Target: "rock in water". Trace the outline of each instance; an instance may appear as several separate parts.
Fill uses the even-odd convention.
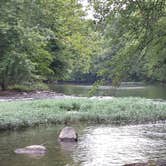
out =
[[[145,163],[134,163],[132,164],[126,164],[123,166],[149,166]]]
[[[14,152],[17,154],[42,154],[46,153],[47,150],[44,146],[40,145],[30,145],[32,146],[27,146],[23,148],[16,149]]]
[[[70,127],[66,127],[62,129],[59,135],[59,137],[60,141],[65,142],[76,142],[78,139],[78,135],[74,129],[75,128]]]

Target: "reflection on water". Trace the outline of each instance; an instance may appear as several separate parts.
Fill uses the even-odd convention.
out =
[[[40,159],[44,157],[46,155],[44,154],[22,154],[26,157],[28,157],[34,159]]]
[[[131,96],[136,97],[143,97],[155,99],[166,99],[166,86],[157,85],[155,86],[147,86],[142,84],[138,84],[138,83],[136,84],[121,84],[123,85],[118,88],[115,88],[111,86],[102,86],[97,90],[95,95],[98,96],[108,96],[125,97]],[[63,93],[67,95],[72,95],[87,96],[89,91],[92,87],[93,86],[85,85],[77,85],[61,84],[63,85],[57,84],[53,84],[55,85],[50,85],[51,89],[54,90],[59,93]]]
[[[153,160],[160,158],[161,159],[166,159],[166,126],[162,125],[138,125],[140,126],[135,126],[113,127],[108,126],[98,127],[91,127],[86,129],[86,134],[82,138],[81,142],[79,144],[78,148],[75,153],[75,160],[81,160],[83,166],[93,166],[97,165],[104,166],[118,166],[122,165],[126,163],[131,163],[147,161],[152,159]]]
[[[57,134],[62,126],[56,126],[37,128],[33,129],[29,129],[25,131],[15,132],[4,132],[0,134],[0,166],[66,166],[120,166],[127,163],[137,162],[141,162],[149,160],[166,160],[166,124],[160,124],[152,125],[123,126],[100,125],[90,126],[80,125],[82,126],[75,126],[79,134],[79,142],[74,144],[70,143],[61,143],[57,141]],[[46,143],[45,145],[48,149],[48,153],[44,156],[37,157],[24,155],[17,155],[12,152],[17,148],[22,147],[33,144],[41,144]]]

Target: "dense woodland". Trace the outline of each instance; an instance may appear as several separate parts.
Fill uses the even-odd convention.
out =
[[[147,81],[166,82],[166,0],[93,0],[89,1],[90,11],[91,9],[95,18],[89,19],[86,15],[87,11],[83,7],[83,2],[75,0],[0,0],[0,81],[1,89],[5,90],[9,87],[15,85],[25,85],[29,86],[38,82],[50,82],[59,80],[93,82],[98,80],[111,81],[114,85],[118,85],[122,81]]]

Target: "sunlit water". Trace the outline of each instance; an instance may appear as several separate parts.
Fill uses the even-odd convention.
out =
[[[0,133],[0,166],[120,166],[127,163],[140,162],[151,160],[166,160],[166,124],[151,124],[147,125],[123,126],[99,125],[93,125],[89,126],[85,125],[75,126],[79,134],[79,139],[78,143],[74,144],[68,143],[61,143],[57,141],[58,133],[62,126],[41,127],[33,129],[27,129],[26,131],[12,132],[6,132]],[[48,153],[44,156],[15,155],[13,151],[18,148],[33,144],[41,144],[45,142],[45,145],[48,149]]]
[[[139,83],[141,84],[136,83],[130,84],[125,83],[127,84],[121,84],[123,85],[118,88],[117,88],[110,86],[103,86],[99,87],[99,88],[94,95],[99,96],[106,96],[125,97],[130,97],[128,96],[137,97],[142,97],[154,99],[162,99],[166,100],[166,86],[162,85],[146,85]],[[59,93],[63,93],[67,95],[73,95],[84,96],[88,96],[88,93],[92,87],[91,85],[80,85],[62,84],[54,84],[50,85],[51,89]]]

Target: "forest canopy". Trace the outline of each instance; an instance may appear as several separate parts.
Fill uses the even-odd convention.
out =
[[[47,81],[68,80],[93,82],[99,79],[110,81],[117,85],[122,81],[134,80],[135,81],[153,81],[166,82],[166,0],[160,0],[93,0],[89,1],[89,7],[94,16],[92,19],[87,19],[85,8],[82,1],[72,0],[1,0],[0,5],[0,85],[3,90],[7,89],[9,86],[17,84],[24,84]]]
[[[62,80],[68,78],[70,74],[73,70],[81,68],[82,71],[87,71],[89,68],[89,64],[92,56],[97,50],[98,34],[93,30],[92,21],[85,19],[85,13],[82,8],[82,5],[75,0],[35,0],[2,0],[0,3],[0,72],[0,82],[2,89],[6,89],[10,85],[14,84],[47,80]]]
[[[103,43],[104,49],[102,56],[103,62],[101,66],[100,74],[113,80],[115,84],[123,80],[132,80],[153,81],[166,82],[166,16],[166,0],[121,0],[123,1],[115,0],[92,0],[91,3],[95,10],[95,17],[98,21],[98,29],[102,32],[106,42]]]

